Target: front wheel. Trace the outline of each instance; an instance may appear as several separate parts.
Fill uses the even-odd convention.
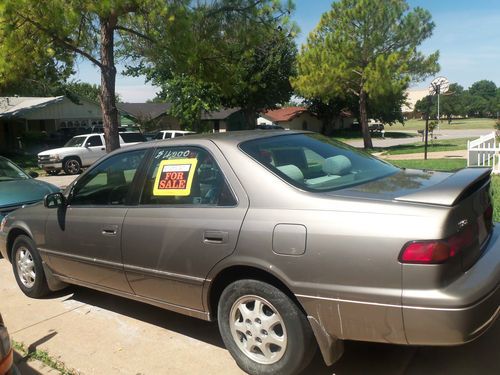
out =
[[[20,235],[14,241],[12,253],[12,264],[15,277],[19,287],[28,297],[38,298],[42,297],[49,293],[49,289],[46,280],[41,259],[36,249],[35,244],[31,238],[25,235]]]
[[[71,157],[65,160],[63,164],[63,168],[66,174],[70,175],[74,175],[80,173],[81,169],[81,164],[79,160],[75,158]]]
[[[269,284],[255,280],[239,280],[227,286],[220,298],[218,308],[218,319],[220,333],[227,348],[241,369],[250,374],[260,375],[269,374],[283,375],[296,374],[308,365],[314,354],[316,346],[311,328],[304,314],[292,300],[284,292]]]

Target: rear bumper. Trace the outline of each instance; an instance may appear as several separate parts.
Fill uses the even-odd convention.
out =
[[[494,324],[500,313],[499,300],[500,302],[500,289],[499,287],[485,298],[473,305],[468,307],[457,309],[434,309],[407,307],[403,307],[403,312],[405,328],[408,343],[414,345],[458,345],[471,341],[475,339],[485,332]]]
[[[466,343],[478,337],[494,324],[500,313],[500,227],[498,223],[482,256],[477,263],[459,278],[441,290],[403,290],[403,320],[406,337],[409,344],[420,345],[454,345]],[[421,304],[417,301],[421,299]]]

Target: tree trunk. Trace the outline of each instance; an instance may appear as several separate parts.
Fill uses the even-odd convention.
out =
[[[359,97],[360,124],[363,137],[364,145],[364,149],[369,149],[373,148],[371,136],[368,127],[367,104],[367,93],[363,90],[361,90]]]
[[[114,29],[116,25],[117,19],[115,15],[111,15],[106,18],[101,18],[100,22],[101,40],[101,95],[100,100],[103,117],[104,136],[106,143],[106,152],[110,152],[116,149],[120,148],[118,129],[118,112],[116,106],[116,96],[115,92],[116,74],[116,69],[114,61]]]

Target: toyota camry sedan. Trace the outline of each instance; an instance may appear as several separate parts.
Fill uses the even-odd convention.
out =
[[[217,320],[224,343],[241,369],[251,374],[294,374],[306,367],[318,347],[327,365],[341,357],[345,339],[405,345],[455,345],[474,340],[494,324],[500,309],[500,229],[493,222],[489,169],[466,169],[453,173],[400,169],[350,147],[314,133],[272,130],[188,136],[177,139],[141,144],[113,152],[91,167],[63,192],[46,195],[44,202],[17,210],[2,220],[0,231],[0,252],[11,261],[17,284],[27,296],[37,298],[72,283],[122,296],[209,321]]]

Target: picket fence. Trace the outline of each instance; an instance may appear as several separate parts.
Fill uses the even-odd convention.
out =
[[[489,167],[492,168],[492,172],[498,174],[500,173],[500,143],[497,144],[496,139],[496,133],[492,132],[477,139],[472,141],[468,141],[467,166]]]

